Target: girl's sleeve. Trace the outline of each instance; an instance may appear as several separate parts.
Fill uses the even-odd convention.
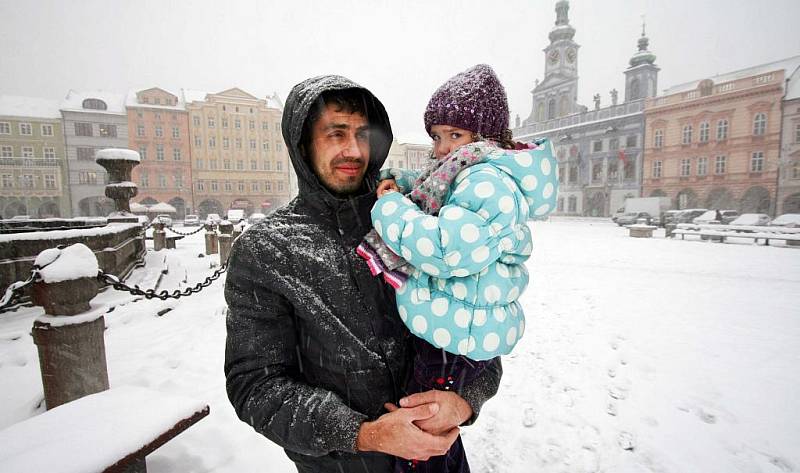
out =
[[[482,172],[471,171],[468,178],[463,178],[437,216],[426,215],[411,200],[396,192],[386,194],[377,201],[371,212],[374,227],[387,245],[396,253],[402,256],[414,267],[431,275],[442,278],[466,276],[477,273],[499,258],[502,252],[515,246],[514,232],[518,217],[518,209],[527,204],[521,203],[522,195],[512,189],[514,185],[503,179],[498,171],[485,164]]]
[[[405,194],[411,191],[414,183],[421,172],[420,170],[414,170],[398,168],[390,168],[381,170],[379,180],[394,179],[401,193]]]

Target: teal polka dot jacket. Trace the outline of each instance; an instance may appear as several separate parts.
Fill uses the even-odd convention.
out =
[[[475,360],[485,360],[511,352],[525,330],[524,312],[518,301],[530,278],[524,264],[532,252],[531,234],[526,220],[543,218],[555,208],[558,187],[557,168],[551,146],[548,142],[538,148],[518,151],[498,149],[490,153],[487,159],[461,171],[453,181],[438,216],[427,215],[408,198],[397,192],[389,193],[378,199],[371,212],[374,228],[391,250],[405,258],[415,269],[405,284],[397,290],[397,303],[400,316],[412,333],[449,352],[466,356]],[[398,173],[408,180],[409,171]]]

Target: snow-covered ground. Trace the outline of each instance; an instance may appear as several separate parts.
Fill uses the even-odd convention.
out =
[[[556,219],[533,225],[535,248],[529,266],[533,280],[523,299],[527,317],[527,332],[513,354],[504,359],[505,374],[499,395],[486,405],[477,425],[462,430],[474,472],[783,472],[800,471],[800,289],[800,250],[781,246],[665,240],[661,229],[652,240],[628,238],[626,230],[597,219]],[[131,301],[132,297],[109,290],[99,295],[94,301],[118,306],[107,317],[106,345],[111,386],[137,385],[203,400],[211,405],[210,415],[148,457],[149,472],[295,472],[281,450],[237,419],[226,398],[222,370],[225,333],[222,279],[200,293],[179,301]],[[44,411],[36,350],[29,333],[37,308],[0,315],[0,429]],[[203,280],[218,257],[198,258],[204,246],[202,233],[179,241],[177,250],[148,253],[148,267],[136,271],[130,281],[152,288],[163,266],[169,267],[159,286],[170,289]]]

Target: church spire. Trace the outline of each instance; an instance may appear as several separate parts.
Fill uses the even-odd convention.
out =
[[[649,39],[646,35],[646,24],[643,17],[641,37],[638,40],[638,50],[631,58],[629,63],[632,68],[643,64],[654,64],[656,56],[648,50],[649,44]]]
[[[569,23],[568,10],[569,12],[569,4],[568,0],[561,0],[557,2],[555,7],[556,15],[555,27],[550,31],[549,38],[552,43],[559,40],[572,40],[576,31]]]

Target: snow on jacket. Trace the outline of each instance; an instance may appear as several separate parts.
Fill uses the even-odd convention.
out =
[[[446,351],[478,360],[485,360],[510,352],[524,332],[524,315],[518,299],[530,279],[524,264],[532,253],[532,242],[527,220],[542,218],[555,209],[558,181],[551,145],[547,143],[537,149],[518,151],[495,149],[485,161],[466,168],[456,176],[438,216],[427,215],[411,200],[397,192],[386,194],[377,201],[371,212],[373,225],[388,246],[417,269],[396,293],[399,315],[413,334]],[[408,190],[413,174],[395,173],[400,179],[397,186]]]
[[[347,199],[336,198],[322,186],[299,151],[302,128],[312,104],[324,90],[361,88],[348,80],[332,75],[308,80],[294,88],[287,99],[282,124],[284,138],[298,179],[299,193],[294,200],[242,234],[234,243],[225,288],[228,309],[225,369],[227,394],[240,419],[283,448],[302,471],[328,472],[355,471],[389,472],[394,468],[392,456],[354,451],[360,422],[381,416],[384,402],[396,402],[404,393],[405,380],[412,360],[408,332],[397,313],[393,292],[371,275],[354,249],[369,229],[369,212],[375,202],[374,184],[391,142],[391,130],[384,106],[365,89],[371,126],[371,156],[363,191]],[[477,414],[483,402],[496,392],[502,371],[499,361],[481,378],[461,393]]]

